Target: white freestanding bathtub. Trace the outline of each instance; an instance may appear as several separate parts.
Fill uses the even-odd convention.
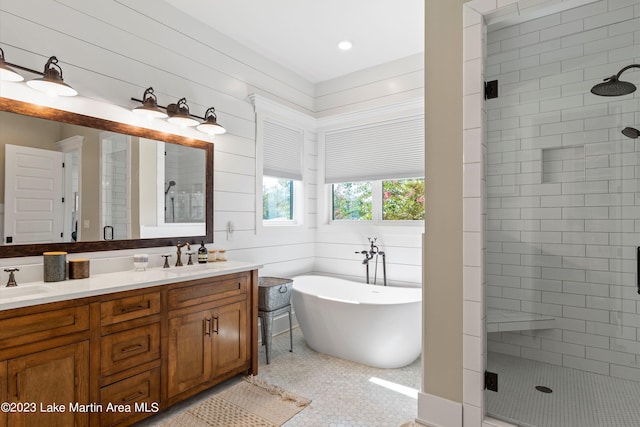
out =
[[[398,368],[413,363],[421,353],[421,288],[402,288],[358,283],[336,278],[323,276],[298,276],[293,279],[292,304],[304,338],[309,346],[316,351],[370,366],[382,368]]]

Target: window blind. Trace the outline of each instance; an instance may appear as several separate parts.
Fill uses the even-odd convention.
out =
[[[295,180],[302,180],[302,149],[304,141],[304,135],[302,130],[290,128],[267,120],[263,121],[263,171],[264,175]]]
[[[333,183],[424,177],[424,115],[378,123],[370,125],[327,132],[325,136],[325,183]]]

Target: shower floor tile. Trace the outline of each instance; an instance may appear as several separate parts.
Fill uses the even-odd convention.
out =
[[[497,353],[488,353],[488,371],[499,373],[498,393],[486,391],[487,412],[490,416],[524,426],[549,427],[634,427],[640,426],[640,383],[525,359]],[[536,385],[551,388],[552,393],[544,393],[535,389]]]
[[[306,345],[299,328],[294,328],[294,351],[289,353],[289,333],[273,336],[270,364],[266,365],[264,347],[259,350],[259,378],[312,400],[310,405],[287,422],[283,427],[396,427],[406,422],[414,420],[417,414],[417,393],[420,387],[421,375],[421,363],[419,359],[407,367],[396,369],[383,369],[373,368],[315,352]],[[171,416],[183,411],[240,380],[236,377],[221,384],[171,408],[164,413],[156,415],[137,424],[138,427],[158,425]]]

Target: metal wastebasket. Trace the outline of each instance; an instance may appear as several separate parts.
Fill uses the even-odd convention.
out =
[[[293,283],[291,279],[272,277],[259,277],[258,290],[258,316],[261,320],[262,326],[262,341],[266,348],[266,363],[270,363],[273,317],[281,314],[288,313],[290,330],[290,351],[293,350],[291,302],[290,301]]]

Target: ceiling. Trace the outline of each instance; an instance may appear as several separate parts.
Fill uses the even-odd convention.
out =
[[[424,0],[206,0],[164,0],[172,5],[238,42],[295,72],[314,84],[373,66],[424,52]],[[350,51],[341,51],[337,46],[339,42],[346,39],[354,44]]]

